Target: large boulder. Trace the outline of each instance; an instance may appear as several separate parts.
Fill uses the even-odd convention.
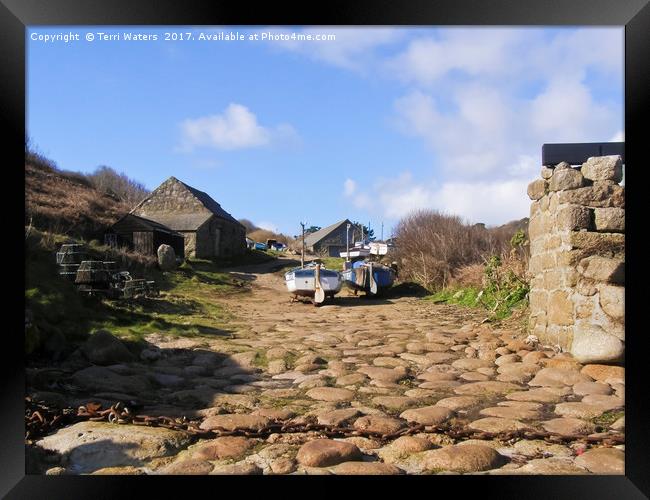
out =
[[[326,439],[316,439],[303,444],[299,450],[296,457],[297,461],[304,466],[315,467],[323,467],[330,466],[349,461],[361,460],[362,455],[358,447],[351,443]]]
[[[121,340],[116,337],[106,330],[96,330],[89,338],[81,348],[82,352],[91,363],[99,365],[112,365],[135,360],[135,356],[128,350]]]
[[[532,200],[538,200],[542,198],[548,191],[548,183],[543,179],[537,179],[529,184],[527,190],[528,197]]]
[[[575,330],[571,348],[571,353],[575,359],[582,363],[607,363],[618,362],[623,359],[625,348],[625,343],[615,336],[609,334],[598,325],[581,325]]]
[[[622,160],[620,156],[616,155],[609,155],[611,156],[591,157],[582,165],[581,170],[583,176],[587,179],[595,181],[601,181],[608,180],[618,183],[622,181],[623,174],[622,169]]]
[[[556,167],[556,168],[549,182],[549,191],[559,191],[576,189],[584,186],[585,183],[583,175],[576,169],[570,168],[572,167],[564,168]]]
[[[99,469],[109,467],[140,466],[155,458],[172,455],[183,449],[191,442],[192,438],[189,434],[158,427],[151,427],[128,425],[118,425],[101,422],[89,422],[78,423],[62,429],[40,440],[35,444],[40,448],[56,452],[62,459],[68,471],[75,474],[92,472]]]
[[[166,271],[175,269],[176,265],[176,257],[174,249],[169,245],[163,244],[158,247],[157,254],[158,260],[158,264],[161,270]]]

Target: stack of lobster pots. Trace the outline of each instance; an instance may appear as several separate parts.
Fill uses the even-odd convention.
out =
[[[70,281],[75,282],[78,270],[82,262],[87,259],[87,254],[86,247],[82,244],[64,244],[56,255],[56,259],[57,263],[60,267],[60,276]]]
[[[83,260],[76,273],[75,283],[79,291],[88,292],[105,292],[109,290],[111,283],[111,274],[102,261]]]

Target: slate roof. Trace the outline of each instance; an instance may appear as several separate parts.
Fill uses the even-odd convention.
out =
[[[118,233],[123,232],[146,231],[158,231],[183,237],[182,235],[163,224],[153,220],[149,219],[130,213],[124,216],[111,226],[111,230]]]
[[[217,202],[206,193],[186,184],[181,181],[176,179],[181,184],[187,188],[205,207],[218,217],[240,225],[242,224],[238,221],[222,208],[218,202]]]
[[[346,219],[321,229],[320,230],[310,234],[305,237],[305,247],[312,247],[320,241],[325,238],[331,233],[337,229],[342,225],[348,223],[353,224],[347,219]]]
[[[168,214],[156,213],[152,215],[160,223],[170,227],[173,227],[175,231],[195,231],[202,225],[210,219],[214,215],[211,213],[182,213]]]

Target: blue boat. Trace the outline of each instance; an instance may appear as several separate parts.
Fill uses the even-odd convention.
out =
[[[266,244],[264,243],[257,242],[253,245],[256,250],[260,250],[264,251],[268,248]]]
[[[345,285],[353,289],[356,295],[357,291],[363,291],[370,295],[377,295],[392,286],[396,277],[394,269],[377,263],[358,260],[352,263],[351,268],[343,271],[342,273]]]

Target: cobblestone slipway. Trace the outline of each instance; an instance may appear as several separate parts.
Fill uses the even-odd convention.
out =
[[[203,429],[262,426],[274,419],[312,422],[389,433],[416,422],[426,425],[459,424],[478,431],[499,432],[531,427],[562,434],[590,435],[624,430],[624,369],[616,366],[582,365],[567,354],[526,342],[522,333],[481,324],[482,312],[406,297],[373,300],[348,296],[344,290],[332,304],[320,307],[290,302],[281,277],[263,265],[234,271],[253,281],[253,293],[226,300],[226,305],[236,318],[231,333],[197,339],[151,335],[147,339],[152,345],[139,360],[102,366],[64,364],[65,383],[101,402],[136,399],[145,405],[141,413],[202,418]],[[82,421],[39,440],[38,447],[53,452],[38,459],[40,471],[49,474],[516,474],[624,474],[624,446],[589,445],[579,440],[560,444],[539,440],[458,440],[442,433],[425,432],[401,437],[389,442],[358,436],[330,440],[317,432],[270,435],[264,439],[230,436],[197,441],[170,429]],[[40,390],[39,398],[69,405],[85,402],[89,398]]]

